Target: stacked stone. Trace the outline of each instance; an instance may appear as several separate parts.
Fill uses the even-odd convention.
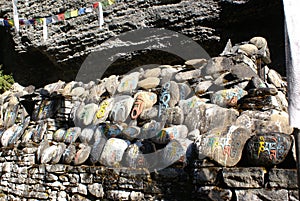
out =
[[[176,162],[186,163],[191,156],[193,141],[196,143],[199,159],[209,158],[224,166],[234,166],[240,161],[244,147],[248,152],[248,156],[251,160],[250,164],[267,166],[277,164],[284,160],[291,147],[292,140],[289,135],[292,131],[288,124],[286,92],[286,83],[277,72],[269,68],[265,65],[271,62],[266,40],[260,37],[254,37],[246,44],[232,46],[229,41],[221,56],[209,60],[197,59],[188,61],[182,66],[161,66],[151,69],[140,69],[122,76],[113,75],[107,78],[86,84],[74,81],[67,83],[61,81],[48,85],[41,89],[35,90],[31,87],[24,88],[15,84],[11,90],[1,95],[2,101],[1,109],[2,113],[1,120],[3,127],[1,135],[1,143],[3,147],[26,146],[30,143],[38,143],[32,146],[38,146],[37,159],[40,163],[91,164],[99,164],[111,167],[145,167],[151,170],[164,168]],[[256,74],[263,74],[262,78]]]
[[[288,124],[286,92],[286,83],[277,72],[267,67],[271,60],[266,40],[260,37],[254,37],[249,42],[233,46],[228,42],[222,54],[209,60],[197,59],[186,61],[184,65],[171,66],[165,65],[150,69],[140,69],[121,76],[111,75],[110,77],[84,84],[76,81],[67,83],[60,81],[36,90],[32,87],[23,87],[15,83],[11,90],[1,95],[1,122],[2,128],[0,136],[1,144],[4,150],[21,150],[26,153],[23,161],[24,165],[42,164],[101,165],[114,168],[127,167],[132,175],[143,168],[153,171],[163,169],[171,165],[179,165],[183,167],[192,162],[195,153],[201,165],[206,160],[211,161],[208,170],[206,165],[195,166],[195,175],[204,167],[204,171],[212,172],[213,178],[222,172],[224,179],[221,183],[208,181],[209,185],[208,190],[200,186],[204,183],[195,183],[198,194],[210,192],[209,196],[224,196],[224,200],[231,199],[232,192],[215,186],[224,186],[231,188],[230,183],[225,179],[233,172],[241,170],[222,167],[235,167],[242,158],[247,158],[246,166],[262,166],[269,167],[282,163],[291,149],[292,143],[292,129]],[[110,198],[130,199],[131,192],[120,192],[115,188],[105,195]],[[253,168],[254,177],[264,178],[264,172],[259,168]],[[176,173],[183,178],[188,177],[183,173]],[[254,188],[262,187],[266,183],[262,182]],[[158,180],[165,179],[158,176]],[[170,175],[167,170],[166,175]]]

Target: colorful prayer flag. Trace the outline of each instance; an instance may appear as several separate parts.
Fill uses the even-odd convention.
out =
[[[93,12],[93,8],[89,7],[87,8],[86,8],[85,12],[88,13],[89,13]]]
[[[78,12],[78,15],[81,15],[85,14],[85,8],[80,8]]]
[[[46,19],[46,23],[47,25],[51,23],[52,23],[52,17],[47,17]]]
[[[108,4],[111,5],[115,3],[115,0],[108,0]]]
[[[71,16],[71,12],[70,11],[66,11],[64,14],[65,19],[69,19]]]
[[[4,19],[4,25],[7,27],[11,26],[10,25],[8,21],[9,20]]]
[[[93,8],[95,8],[93,9],[98,8],[99,4],[99,2],[95,2],[97,3],[93,3]]]
[[[39,24],[43,24],[43,18],[36,18],[36,22]]]
[[[65,14],[63,13],[57,15],[59,21],[61,21],[65,19]]]
[[[77,17],[78,15],[78,10],[71,10],[71,12],[70,16],[73,17]]]
[[[8,20],[9,26],[14,26],[14,21],[11,19]]]
[[[55,15],[53,16],[52,17],[52,22],[54,23],[59,21],[58,17],[59,16]]]

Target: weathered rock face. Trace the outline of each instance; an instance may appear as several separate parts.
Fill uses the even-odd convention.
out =
[[[145,27],[166,28],[184,34],[197,42],[212,56],[216,56],[221,50],[229,38],[234,42],[244,41],[256,35],[260,35],[268,38],[269,46],[273,54],[272,60],[274,68],[283,74],[284,56],[283,23],[283,11],[281,1],[266,0],[222,1],[209,0],[205,1],[163,0],[149,1],[126,1],[120,0],[104,10],[104,17],[105,21],[104,30],[100,31],[98,25],[98,17],[95,11],[91,13],[57,23],[48,25],[49,38],[47,42],[42,43],[42,25],[31,27],[22,26],[20,33],[16,34],[7,28],[0,27],[0,63],[4,63],[8,70],[13,73],[17,81],[25,85],[32,84],[39,86],[61,79],[67,81],[74,80],[79,67],[90,52],[100,48],[102,43],[110,38],[125,32]],[[90,5],[94,1],[81,1],[77,0],[61,1],[28,0],[18,2],[19,16],[25,18],[47,17],[69,10]],[[116,67],[124,69],[130,69],[141,65],[154,63],[165,64],[179,64],[183,62],[180,58],[160,51],[149,50],[144,52],[139,52],[123,57],[113,64],[112,68]],[[12,18],[12,6],[6,2],[0,2],[0,17]],[[146,42],[146,40],[139,41],[120,41],[102,48],[109,49],[114,45],[125,46],[133,43]],[[161,39],[160,44],[167,43]]]

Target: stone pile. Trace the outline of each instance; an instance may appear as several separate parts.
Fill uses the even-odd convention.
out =
[[[103,165],[109,167],[129,167],[133,168],[144,167],[150,170],[162,169],[175,163],[187,165],[195,152],[200,160],[208,158],[223,166],[235,166],[244,157],[249,158],[249,165],[270,166],[282,163],[292,147],[291,129],[288,124],[286,89],[286,83],[278,73],[266,65],[271,62],[267,41],[261,37],[254,37],[248,42],[232,46],[229,40],[221,56],[208,59],[197,59],[186,61],[185,65],[170,66],[164,65],[151,69],[140,69],[121,76],[112,75],[104,79],[85,83],[74,81],[67,83],[60,81],[36,90],[33,86],[23,87],[15,83],[11,90],[1,95],[1,131],[0,138],[2,147],[12,148],[35,148],[36,161],[43,164],[48,163]],[[245,148],[247,155],[242,155]]]

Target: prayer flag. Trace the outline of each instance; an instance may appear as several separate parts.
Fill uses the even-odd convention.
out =
[[[65,14],[63,12],[62,14],[58,14],[57,16],[59,21],[61,21],[65,19]]]
[[[66,11],[64,14],[65,19],[69,19],[71,16],[71,12],[70,11]]]
[[[47,17],[46,19],[46,23],[47,25],[51,23],[52,23],[52,17]]]
[[[58,16],[57,15],[53,15],[52,18],[52,22],[54,23],[59,21]]]
[[[115,3],[115,0],[108,0],[108,4],[111,5]]]
[[[14,26],[14,21],[11,19],[9,19],[8,22],[9,26]]]
[[[4,19],[0,19],[0,26],[5,26],[4,21]]]
[[[78,15],[81,15],[85,14],[85,8],[80,8],[78,12]]]
[[[88,13],[94,12],[92,11],[94,10],[90,7],[86,8],[85,12]]]
[[[97,3],[93,3],[93,8],[97,8],[99,6],[99,2],[95,2]]]
[[[77,17],[78,15],[78,10],[71,10],[71,12],[70,16],[73,17]]]

